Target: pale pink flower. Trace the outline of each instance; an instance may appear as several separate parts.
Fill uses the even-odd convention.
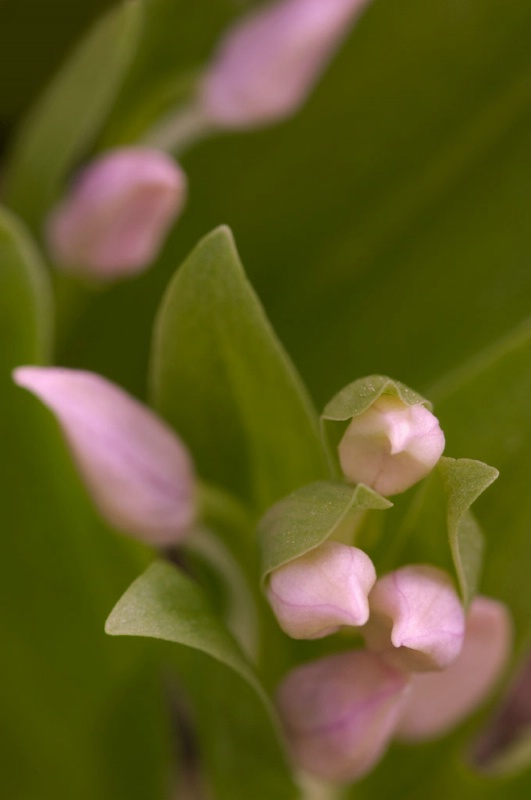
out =
[[[480,706],[496,684],[507,662],[511,646],[512,628],[508,610],[501,602],[479,595],[472,602],[467,615],[465,640],[461,653],[445,671],[438,673],[412,675],[412,690],[397,727],[397,737],[407,741],[430,739],[443,734]]]
[[[354,483],[363,483],[384,496],[401,493],[423,478],[434,468],[443,452],[445,444],[444,435],[435,416],[421,404],[409,406],[397,397],[382,394],[366,411],[351,420],[339,444],[339,458],[341,467],[347,479]]]
[[[329,656],[296,668],[285,677],[278,691],[277,700],[279,710],[294,760],[299,767],[318,778],[334,782],[350,781],[360,777],[370,770],[383,754],[393,733],[409,691],[409,677],[406,673],[393,667],[367,651],[358,650]]]
[[[361,626],[367,621],[369,614],[368,594],[376,579],[375,569],[369,557],[362,550],[336,542],[328,541],[306,554],[278,568],[271,574],[267,589],[267,596],[280,625],[287,634],[296,639],[317,639],[333,633],[343,626]]]
[[[233,26],[222,39],[218,50],[204,77],[199,99],[203,114],[210,122],[222,127],[241,128],[261,125],[277,121],[294,113],[304,102],[334,53],[348,32],[349,27],[367,4],[369,0],[279,0],[251,12]]]
[[[369,597],[370,619],[364,630],[364,635],[369,648],[406,669],[417,671],[445,669],[460,653],[463,643],[465,631],[465,613],[449,574],[430,565],[409,565],[390,573],[377,581]]]
[[[169,229],[182,210],[186,197],[186,178],[180,167],[167,154],[151,148],[138,146],[111,150],[85,166],[60,204],[51,213],[46,224],[46,235],[50,251],[57,265],[64,270],[97,281],[110,281],[137,273],[148,267],[156,258]]]
[[[91,495],[102,516],[114,527],[152,544],[167,545],[180,541],[189,531],[195,516],[195,483],[191,461],[186,449],[175,433],[150,410],[114,384],[93,373],[59,368],[21,367],[14,372],[14,381],[34,393],[56,416]]]

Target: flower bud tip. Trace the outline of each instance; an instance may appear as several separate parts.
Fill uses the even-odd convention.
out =
[[[109,151],[85,167],[62,202],[51,213],[46,224],[46,236],[51,253],[58,266],[66,271],[99,281],[113,280],[140,272],[155,259],[170,226],[182,210],[186,197],[186,177],[178,165],[165,153],[148,147],[131,147]]]

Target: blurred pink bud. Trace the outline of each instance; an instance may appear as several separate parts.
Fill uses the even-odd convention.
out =
[[[14,371],[15,382],[32,392],[56,415],[93,499],[101,513],[111,525],[151,544],[164,545],[178,542],[188,531],[195,517],[195,488],[191,463],[187,451],[174,432],[147,408],[112,383],[90,372],[56,368],[21,367]]]
[[[277,121],[294,113],[304,102],[340,43],[348,32],[349,25],[367,4],[369,0],[281,0],[252,12],[232,27],[222,40],[201,87],[200,102],[203,113],[212,123],[229,128],[252,127]]]
[[[444,733],[479,706],[488,695],[504,669],[511,648],[512,628],[507,608],[499,602],[479,595],[472,603],[467,616],[465,640],[461,653],[445,671],[438,673],[412,675],[412,691],[398,726],[398,735],[402,740],[411,741],[433,738]]]
[[[368,594],[376,580],[376,573],[371,560],[362,550],[336,542],[326,542],[320,546],[301,557],[280,567],[271,574],[267,592],[269,601],[281,627],[287,634],[296,639],[317,639],[333,633],[345,625],[360,626],[366,623],[369,616]]]
[[[146,147],[130,147],[110,151],[85,167],[64,199],[52,212],[47,222],[46,233],[50,250],[54,259],[64,270],[98,280],[112,280],[137,273],[150,265],[158,254],[167,231],[182,209],[186,198],[186,178],[180,167],[166,153]]]
[[[363,632],[369,648],[390,660],[394,664],[413,671],[440,670],[446,668],[460,653],[463,643],[465,631],[465,613],[449,575],[443,571],[429,565],[411,565],[399,569],[378,580],[369,597],[370,609],[370,619]]]
[[[393,495],[404,491],[426,476],[436,465],[444,449],[445,443],[444,435],[435,416],[421,404],[407,406],[400,398],[382,395],[364,412],[351,420],[339,444],[339,458],[342,470],[349,481],[356,483],[363,483],[384,496]]]
[[[278,706],[295,762],[309,773],[322,779],[337,782],[352,780],[365,774],[381,757],[394,731],[409,690],[409,678],[407,673],[393,668],[373,654],[359,650],[334,655],[301,666],[289,673],[280,686],[277,698]]]

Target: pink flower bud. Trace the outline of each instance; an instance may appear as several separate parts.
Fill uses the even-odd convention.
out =
[[[349,25],[367,4],[369,0],[281,0],[250,13],[230,29],[223,39],[211,65],[205,76],[201,90],[200,103],[204,115],[213,123],[223,127],[243,128],[271,123],[293,114],[302,104],[325,68],[328,62],[348,31]]]
[[[356,483],[363,483],[384,496],[397,494],[404,491],[426,476],[436,465],[444,449],[445,443],[444,435],[435,416],[421,404],[409,406],[398,397],[382,395],[364,412],[352,419],[339,444],[339,458],[342,470],[349,481]]]
[[[266,594],[281,627],[287,634],[296,639],[316,639],[329,635],[345,625],[358,626],[364,625],[369,616],[368,594],[376,580],[375,569],[369,557],[362,550],[336,542],[327,542],[301,557],[280,567],[271,574]]]
[[[147,408],[112,383],[93,373],[59,368],[20,367],[14,373],[15,382],[31,391],[57,416],[81,473],[98,509],[111,525],[149,543],[163,545],[177,543],[188,531],[195,517],[194,479],[189,454],[173,431]]]
[[[400,716],[409,688],[409,677],[405,672],[395,669],[373,654],[360,650],[327,657],[301,666],[289,673],[280,686],[277,698],[278,706],[295,762],[306,771],[322,779],[337,782],[352,780],[365,774],[382,756]]]
[[[506,607],[497,601],[479,595],[472,603],[467,616],[465,639],[461,653],[445,671],[438,673],[412,675],[412,690],[398,726],[398,737],[404,740],[411,741],[433,738],[444,733],[469,714],[482,703],[502,673],[510,651],[511,641],[511,621]]]
[[[165,153],[146,147],[131,147],[110,151],[85,167],[64,200],[52,211],[47,223],[46,231],[49,247],[54,259],[64,270],[101,281],[112,280],[140,272],[154,260],[171,225],[183,208],[186,196],[186,177],[178,165]]]
[[[368,647],[403,668],[418,671],[445,669],[459,654],[462,648],[465,630],[465,613],[449,575],[441,570],[427,565],[411,565],[399,569],[378,580],[369,597],[370,609],[370,618],[364,632]]]

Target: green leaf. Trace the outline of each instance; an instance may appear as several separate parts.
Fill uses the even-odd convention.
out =
[[[55,200],[62,184],[79,159],[85,155],[99,131],[125,77],[137,44],[142,18],[142,6],[139,0],[128,0],[107,14],[89,33],[53,81],[26,119],[16,140],[6,174],[5,198],[7,203],[24,218],[33,229],[38,230],[45,214]]]
[[[247,800],[251,796],[265,800],[276,797],[286,800],[296,797],[296,793],[281,748],[275,713],[268,697],[237,644],[210,606],[201,588],[189,578],[168,563],[159,561],[151,565],[146,572],[131,585],[112,611],[106,625],[106,632],[112,635],[141,636],[166,640],[186,647],[176,658],[179,675],[193,701],[199,739],[208,775],[219,800]],[[207,660],[201,659],[200,654],[210,656]]]
[[[14,215],[4,209],[0,209],[0,340],[4,344],[0,350],[0,371],[2,378],[9,379],[9,371],[20,364],[44,364],[50,359],[52,334],[52,299],[48,276],[39,253],[24,226]]]
[[[468,605],[475,595],[479,582],[482,564],[484,544],[482,531],[476,520],[469,511],[470,507],[477,499],[498,477],[498,470],[482,462],[469,459],[454,459],[442,457],[437,468],[441,476],[447,499],[447,522],[449,541],[453,560],[461,592],[465,605]]]
[[[354,533],[356,516],[363,511],[371,509],[383,510],[392,506],[391,502],[361,484],[354,487],[347,484],[327,482],[319,482],[304,487],[279,502],[268,511],[259,524],[259,532],[262,555],[262,573],[264,581],[270,572],[317,547],[340,530],[342,535],[346,532]]]
[[[482,462],[469,459],[454,459],[443,456],[427,479],[419,485],[401,521],[395,527],[392,539],[390,530],[380,540],[375,562],[386,570],[397,568],[397,563],[422,562],[433,563],[444,569],[454,572],[464,604],[468,605],[478,588],[482,566],[484,546],[481,528],[469,508],[485,490],[495,481],[499,473],[496,469]]]
[[[321,416],[321,428],[330,463],[337,477],[341,476],[341,471],[338,466],[337,451],[337,446],[344,432],[347,422],[366,411],[382,394],[400,398],[407,406],[421,404],[431,410],[432,406],[427,400],[404,384],[382,375],[371,375],[354,381],[338,392],[327,404]]]
[[[231,233],[222,226],[203,239],[178,271],[165,296],[155,328],[152,370],[153,397],[156,406],[189,444],[204,479],[226,487],[254,502],[260,511],[280,497],[304,483],[326,476],[325,458],[319,441],[316,417],[303,385],[276,337],[243,271]]]
[[[374,375],[355,380],[337,393],[326,406],[322,415],[322,419],[328,421],[346,421],[360,415],[366,410],[382,395],[387,395],[398,397],[408,406],[420,404],[431,410],[431,404],[420,395],[402,383],[381,375]]]

